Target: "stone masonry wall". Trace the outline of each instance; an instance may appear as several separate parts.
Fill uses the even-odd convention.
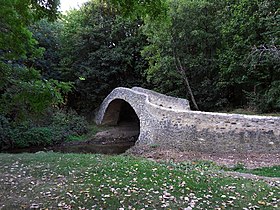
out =
[[[188,100],[184,99],[178,98],[173,97],[158,93],[154,91],[145,89],[140,87],[133,87],[132,90],[140,93],[144,93],[144,94],[148,95],[148,101],[156,105],[167,108],[171,109],[184,110],[190,110],[190,106]]]
[[[152,91],[141,88],[118,88],[113,90],[103,102],[96,116],[96,121],[99,125],[105,123],[106,114],[111,112],[110,104],[117,99],[121,99],[126,101],[132,106],[140,120],[140,135],[136,144],[159,145],[169,147],[174,147],[183,150],[191,150],[205,152],[216,152],[223,153],[232,152],[246,153],[250,152],[269,153],[280,153],[280,117],[269,117],[229,114],[214,113],[193,111],[189,110],[189,103],[185,100],[163,95]],[[112,117],[118,117],[117,115]]]

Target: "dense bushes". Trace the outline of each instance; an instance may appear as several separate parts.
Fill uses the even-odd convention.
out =
[[[8,119],[1,115],[0,116],[0,149],[3,148],[9,147],[11,144],[11,139],[12,129],[10,124],[8,120]]]
[[[84,134],[88,132],[88,126],[87,122],[84,117],[77,115],[74,111],[70,111],[67,113],[63,111],[60,111],[55,113],[52,119],[52,122],[50,126],[52,130],[55,134],[56,135],[55,142],[59,142],[64,141],[70,136],[76,135],[80,135]]]
[[[2,115],[0,115],[0,150],[12,148],[21,148],[35,146],[47,146],[63,142],[70,136],[77,135],[81,135],[87,133],[88,129],[87,123],[83,117],[77,115],[75,112],[71,111],[67,112],[63,111],[56,111],[56,112],[44,120],[40,120],[40,122],[36,122],[33,120],[27,120],[23,122],[17,123],[11,121]]]
[[[51,129],[47,127],[28,127],[31,125],[26,124],[22,124],[22,125],[15,127],[12,131],[11,137],[12,143],[12,147],[21,148],[32,146],[45,146],[50,145],[53,143],[53,139],[54,137]]]

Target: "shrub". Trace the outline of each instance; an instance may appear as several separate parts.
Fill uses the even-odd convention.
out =
[[[263,91],[259,93],[246,93],[249,101],[249,105],[255,110],[262,113],[269,112],[276,112],[280,111],[280,81],[274,81],[266,91]]]
[[[36,127],[25,130],[24,131],[22,126],[21,128],[17,128],[13,131],[18,131],[13,134],[14,146],[17,147],[21,147],[40,146],[47,146],[52,144],[54,139],[53,133],[51,129],[47,127]]]
[[[12,129],[9,121],[5,116],[1,115],[0,116],[0,151],[3,148],[8,148],[12,146],[11,137]]]
[[[84,117],[80,116],[75,112],[71,110],[71,111],[66,112],[64,111],[59,111],[54,114],[52,121],[52,125],[58,127],[65,128],[74,133],[80,135],[86,133],[88,130],[88,125]]]
[[[52,131],[49,127],[36,125],[33,121],[29,120],[30,121],[26,121],[19,123],[14,123],[12,127],[12,132],[10,136],[10,139],[11,137],[13,143],[13,147],[21,148],[33,146],[45,146],[50,145],[52,144],[54,140],[54,136]]]
[[[80,135],[84,134],[88,132],[88,124],[84,117],[78,115],[76,112],[72,111],[67,112],[63,111],[57,111],[53,116],[52,123],[51,125],[52,129],[56,134],[56,142],[60,142],[64,141],[70,136]]]
[[[21,122],[11,122],[4,116],[0,114],[0,150],[12,148],[20,148],[36,146],[47,146],[66,141],[71,136],[79,136],[88,132],[88,125],[84,117],[79,116],[78,114],[73,111],[68,112],[61,110],[56,110],[51,114],[46,117],[38,119],[31,119]]]

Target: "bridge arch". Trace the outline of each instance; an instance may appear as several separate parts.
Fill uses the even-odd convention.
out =
[[[106,125],[111,125],[113,126],[128,123],[132,126],[138,126],[140,131],[140,119],[135,110],[131,105],[131,104],[123,99],[117,98],[110,101],[106,109],[105,110],[101,124]]]
[[[117,125],[121,111],[126,108],[130,111],[132,112],[132,109],[133,110],[140,122],[140,124],[143,117],[143,108],[145,104],[146,96],[127,88],[118,87],[120,88],[115,88],[104,100],[100,106],[96,114],[95,119],[95,120],[97,124],[112,125]]]

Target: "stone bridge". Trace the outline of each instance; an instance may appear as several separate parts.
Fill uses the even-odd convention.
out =
[[[204,152],[221,152],[225,153],[230,152],[249,153],[247,152],[270,153],[280,153],[280,117],[257,116],[249,115],[215,113],[195,111],[191,111],[188,100],[168,96],[149,90],[138,87],[130,88],[119,87],[113,90],[104,100],[96,114],[95,120],[97,124],[112,125],[117,125],[121,120],[137,124],[140,132],[136,144],[143,145],[157,145],[176,148],[183,150],[190,150]]]

